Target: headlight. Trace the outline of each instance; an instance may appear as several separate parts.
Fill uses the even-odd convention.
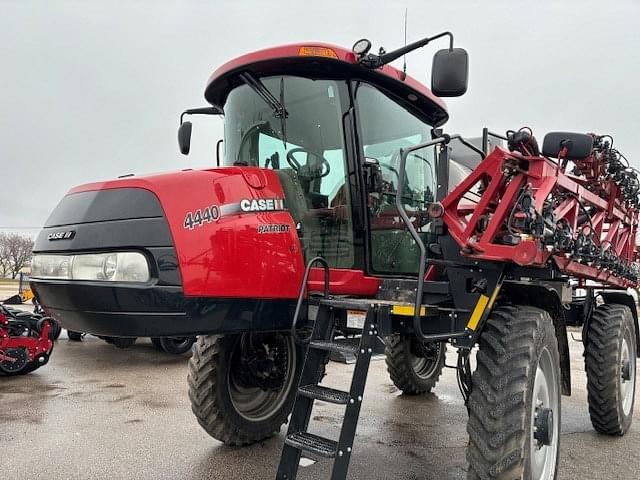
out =
[[[31,276],[36,278],[55,279],[85,280],[128,282],[146,282],[151,278],[148,264],[144,255],[138,252],[114,252],[112,253],[68,255],[34,255],[32,261]]]
[[[32,259],[31,265],[32,277],[70,279],[71,267],[71,256],[61,255],[34,255]]]

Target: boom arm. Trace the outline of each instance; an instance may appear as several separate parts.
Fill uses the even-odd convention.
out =
[[[452,237],[460,246],[464,255],[481,260],[512,262],[522,266],[543,267],[553,261],[562,272],[580,279],[594,280],[603,284],[625,288],[636,286],[638,281],[635,240],[638,222],[638,204],[635,174],[623,175],[603,167],[602,143],[596,142],[589,155],[580,159],[573,159],[576,165],[576,175],[565,173],[566,160],[555,162],[546,157],[497,148],[459,185],[443,200],[444,220]],[[563,147],[558,156],[562,158],[567,152]]]

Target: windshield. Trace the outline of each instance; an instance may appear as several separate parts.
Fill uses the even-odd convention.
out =
[[[307,260],[320,254],[333,267],[352,268],[354,264],[353,235],[351,208],[342,122],[342,106],[339,93],[341,85],[346,91],[346,84],[331,80],[316,80],[292,76],[274,76],[252,80],[250,76],[245,83],[231,91],[224,106],[225,116],[225,165],[246,165],[276,170],[285,194],[285,203],[294,220],[299,226],[298,230]]]
[[[315,153],[342,148],[341,110],[337,93],[337,82],[326,80],[314,80],[298,77],[279,76],[259,79],[273,96],[278,99],[286,111],[285,116],[281,115],[252,89],[249,85],[242,85],[236,88],[230,93],[224,106],[225,116],[225,163],[229,165],[237,162],[248,165],[266,167],[267,162],[266,158],[257,156],[261,151],[255,142],[260,139],[259,133],[274,139],[272,153],[279,153],[281,164],[284,164],[287,151],[294,147],[303,147],[307,150]]]

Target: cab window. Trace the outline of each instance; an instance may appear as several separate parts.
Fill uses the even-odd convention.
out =
[[[355,97],[358,114],[362,153],[365,157],[378,163],[382,172],[383,182],[382,192],[369,193],[367,205],[371,237],[371,268],[374,273],[389,274],[414,274],[418,272],[419,250],[399,215],[395,203],[400,171],[401,149],[405,149],[431,140],[431,126],[412,114],[383,92],[365,83],[358,83],[355,89]],[[435,151],[432,146],[412,152],[407,159],[402,203],[414,225],[428,243],[429,229],[426,205],[434,200],[436,189],[436,174]]]
[[[286,110],[286,116],[278,115],[249,85],[241,85],[231,91],[225,104],[225,164],[253,166],[276,170],[285,194],[285,203],[298,227],[298,232],[307,260],[318,255],[324,257],[331,267],[351,268],[354,264],[353,227],[342,122],[342,108],[338,94],[338,82],[331,80],[316,80],[291,76],[273,76],[259,79]]]

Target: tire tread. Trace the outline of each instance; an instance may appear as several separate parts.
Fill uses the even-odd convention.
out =
[[[557,348],[553,324],[546,311],[530,306],[501,306],[494,310],[487,321],[480,339],[480,348],[476,356],[477,368],[473,375],[473,388],[468,402],[469,418],[467,429],[469,436],[467,459],[469,466],[467,478],[471,480],[509,480],[526,478],[527,462],[525,452],[528,447],[526,422],[528,422],[526,390],[532,370],[537,360],[536,353],[541,345],[553,338],[553,345]]]

